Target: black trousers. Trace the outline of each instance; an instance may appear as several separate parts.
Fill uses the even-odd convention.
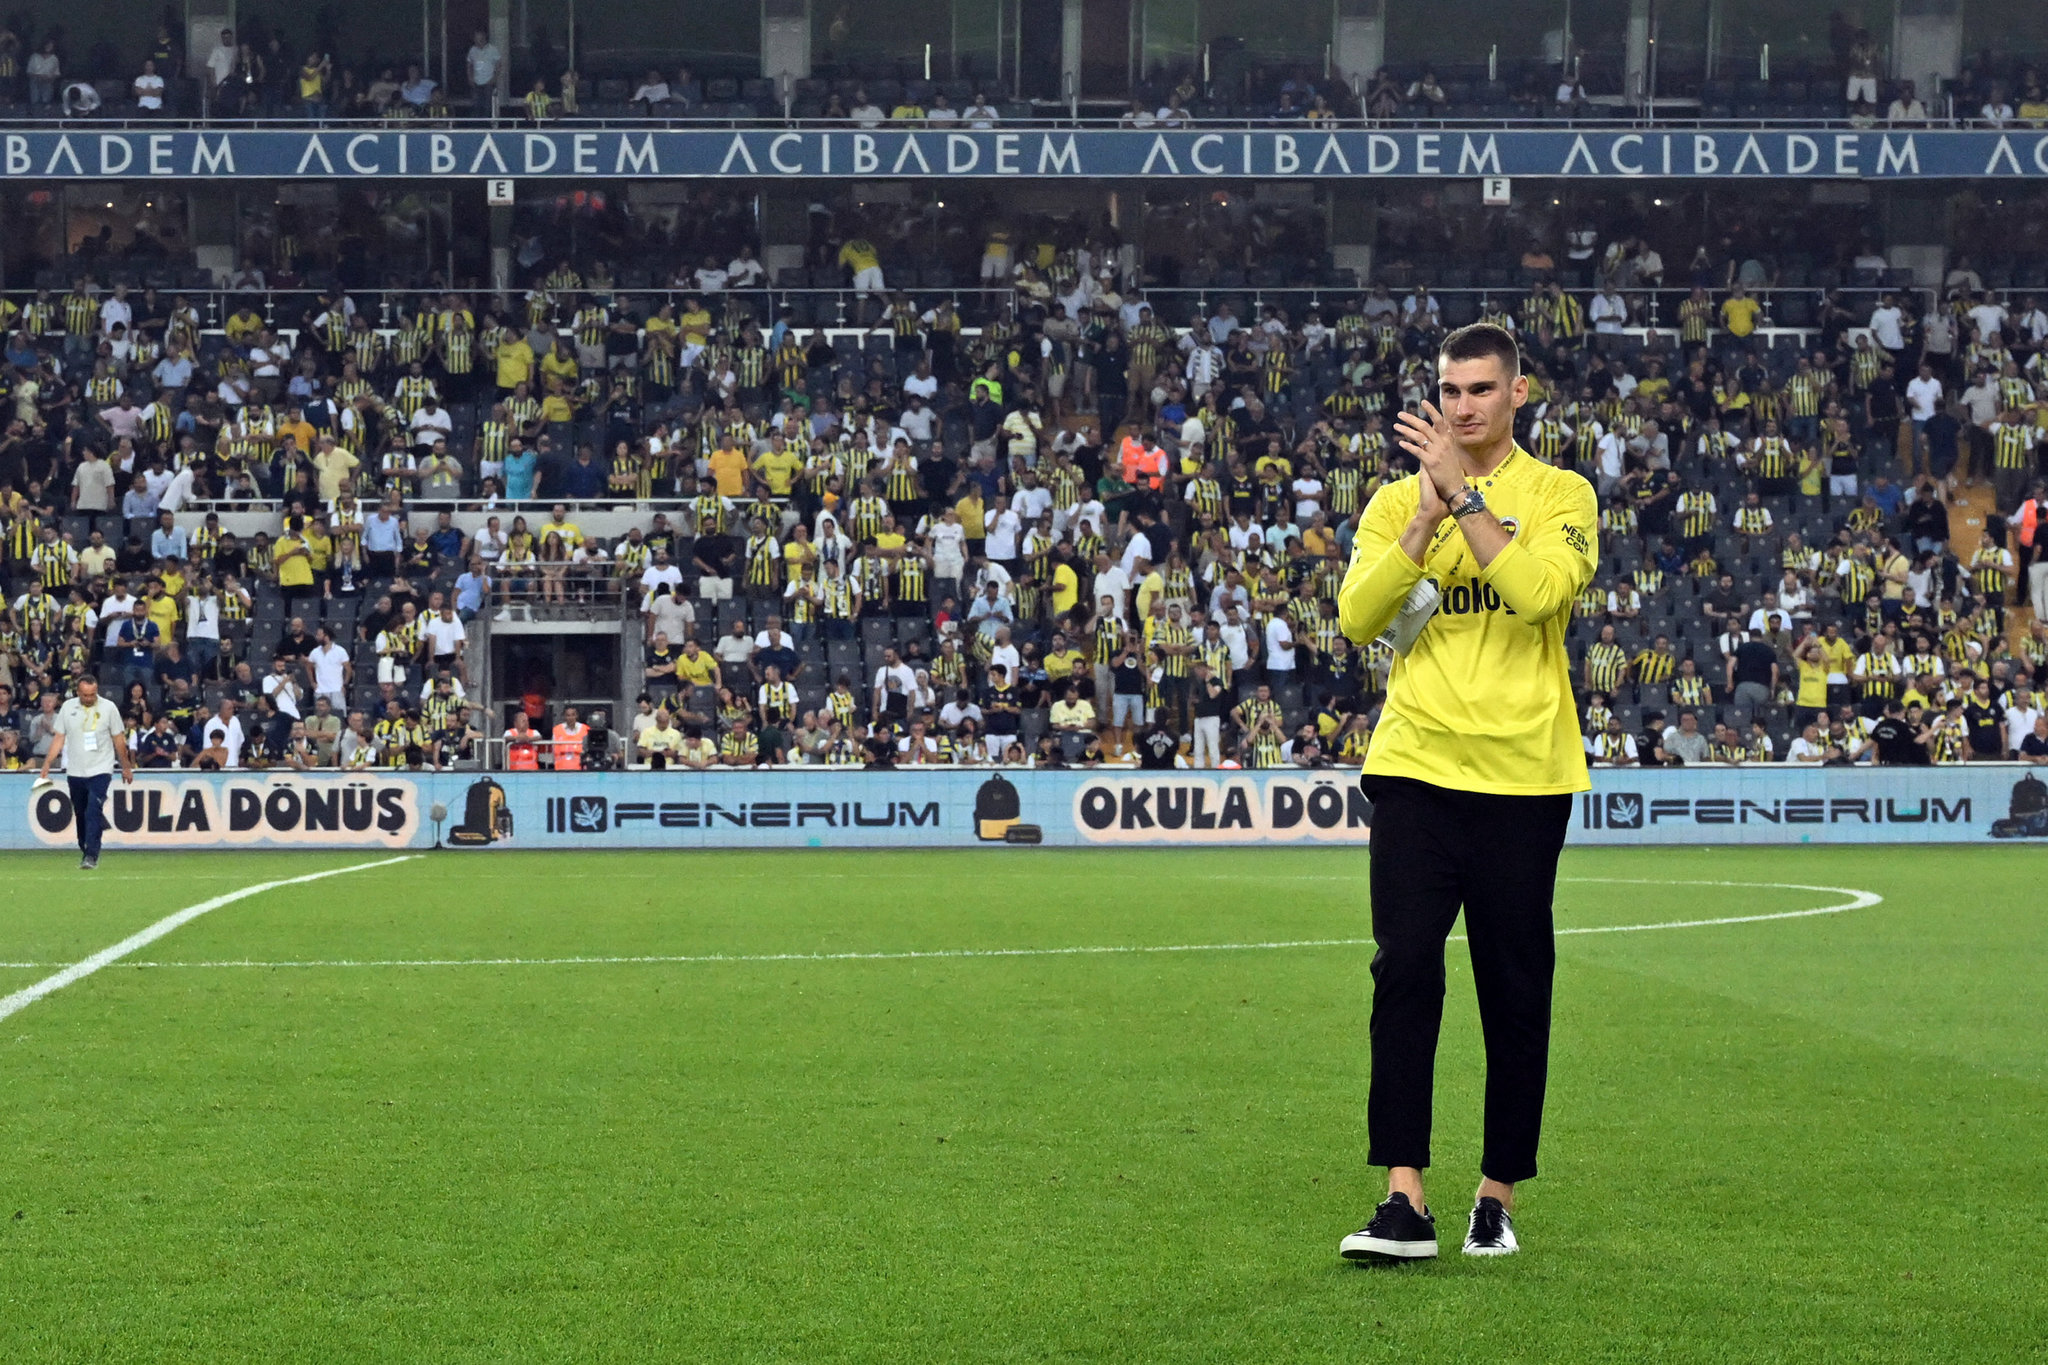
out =
[[[112,773],[87,777],[69,776],[66,780],[73,809],[75,836],[83,856],[97,858],[101,850],[102,840],[107,824],[104,805],[111,783]]]
[[[1555,959],[1552,912],[1556,869],[1573,806],[1570,795],[1508,796],[1450,790],[1406,778],[1367,777],[1364,791],[1374,801],[1370,879],[1375,954],[1371,964],[1374,989],[1370,1019],[1371,1077],[1368,1104],[1369,1164],[1391,1167],[1429,1167],[1435,1058],[1443,1011],[1446,941],[1462,905],[1487,1058],[1482,1175],[1508,1184],[1534,1176],[1544,1100]]]

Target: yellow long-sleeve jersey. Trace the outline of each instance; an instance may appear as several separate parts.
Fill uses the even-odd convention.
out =
[[[1451,789],[1520,796],[1586,791],[1590,785],[1573,699],[1565,632],[1572,602],[1592,579],[1597,565],[1597,502],[1593,486],[1577,473],[1544,464],[1518,448],[1488,476],[1473,481],[1514,539],[1484,570],[1449,516],[1436,530],[1420,566],[1397,543],[1419,507],[1419,487],[1413,475],[1379,489],[1365,511],[1339,598],[1339,621],[1348,638],[1363,645],[1387,627],[1412,588],[1426,575],[1437,583],[1442,601],[1410,653],[1393,664],[1387,701],[1364,763],[1365,774],[1407,777]]]

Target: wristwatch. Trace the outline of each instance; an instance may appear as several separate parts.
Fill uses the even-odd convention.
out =
[[[1475,487],[1468,486],[1454,498],[1449,507],[1451,515],[1455,518],[1462,518],[1470,514],[1487,511],[1487,506],[1482,493]]]

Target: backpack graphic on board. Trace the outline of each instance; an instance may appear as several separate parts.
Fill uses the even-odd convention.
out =
[[[2048,837],[2048,784],[2029,774],[2014,785],[2011,797],[2008,816],[1993,823],[1990,832],[1993,838],[2017,838]]]
[[[977,792],[974,811],[975,831],[979,840],[1015,844],[1036,844],[1042,842],[1043,835],[1041,827],[1021,823],[1021,797],[1014,785],[999,774],[984,782]]]
[[[448,841],[452,847],[476,847],[488,845],[511,837],[513,830],[513,817],[508,805],[504,788],[492,779],[485,777],[472,784],[465,795],[464,819],[449,832]]]

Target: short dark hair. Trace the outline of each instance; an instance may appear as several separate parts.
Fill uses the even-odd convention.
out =
[[[1454,329],[1445,337],[1440,347],[1440,359],[1444,361],[1468,361],[1490,356],[1498,359],[1511,381],[1520,374],[1519,349],[1515,338],[1505,329],[1496,324],[1480,322]]]

